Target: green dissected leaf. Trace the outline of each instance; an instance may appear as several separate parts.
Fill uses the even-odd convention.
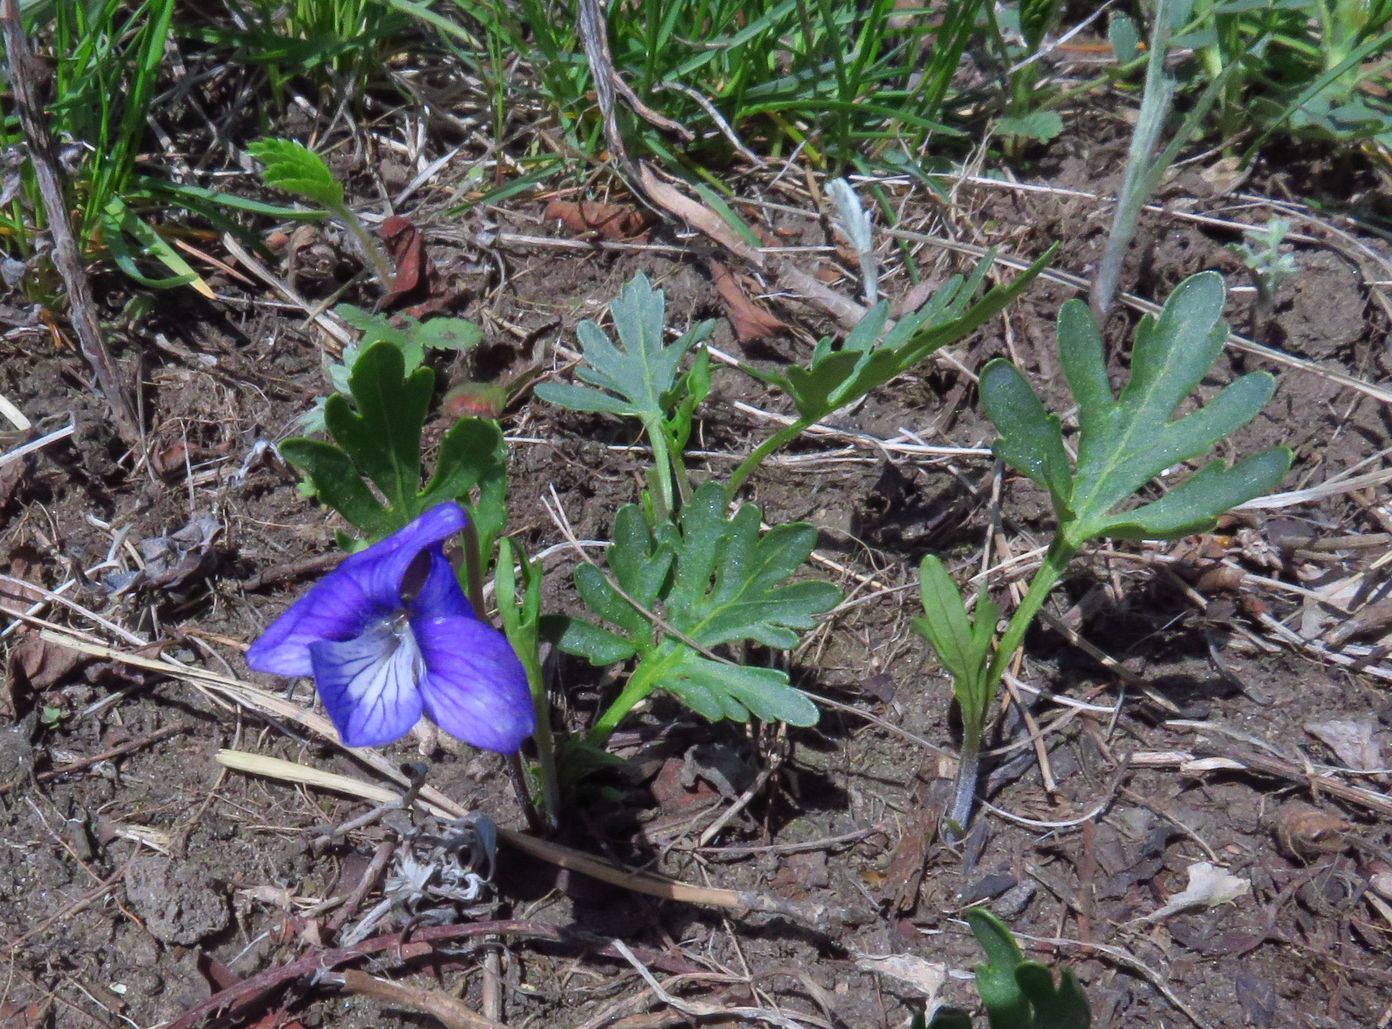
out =
[[[1042,142],[1047,142],[1057,137],[1063,130],[1063,122],[1061,117],[1056,111],[1036,111],[1024,115],[1003,117],[996,123],[996,132],[1001,135],[1022,137]]]
[[[653,462],[648,474],[658,515],[665,517],[675,508],[677,495],[686,491],[686,475],[680,453],[690,432],[695,406],[709,389],[708,357],[699,356],[685,375],[680,370],[684,355],[713,329],[713,321],[699,323],[670,345],[663,343],[664,296],[641,273],[625,285],[610,309],[620,343],[616,346],[596,323],[586,320],[577,327],[583,360],[574,373],[585,385],[542,383],[534,391],[541,399],[572,410],[632,417],[640,421],[653,449]]]
[[[495,422],[474,418],[459,419],[446,433],[439,446],[434,474],[425,486],[421,487],[421,434],[433,394],[434,372],[422,366],[408,373],[400,347],[393,341],[379,340],[363,349],[347,378],[352,400],[337,392],[324,405],[324,423],[334,442],[305,439],[287,440],[280,448],[284,457],[305,476],[317,495],[370,537],[378,537],[403,526],[425,510],[447,500],[458,500],[468,511],[479,541],[479,554],[486,561],[505,520],[506,452],[502,435]],[[367,482],[374,484],[387,503],[378,500]]]
[[[354,404],[341,394],[330,396],[325,407],[325,423],[330,434],[364,476],[377,485],[392,508],[407,513],[407,522],[418,512],[413,509],[421,478],[420,432],[427,416],[434,385],[434,373],[423,367],[406,374],[402,354],[395,346],[379,342],[363,350],[348,377]]]
[[[966,280],[956,275],[947,280],[921,309],[900,319],[886,335],[889,305],[883,302],[872,307],[836,350],[828,338],[818,342],[808,367],[792,367],[780,375],[746,367],[747,373],[782,390],[792,399],[804,421],[813,422],[855,401],[919,363],[940,348],[962,339],[1006,307],[1048,264],[1055,251],[1053,247],[1010,283],[992,288],[976,303],[972,301],[992,262],[990,254],[981,261]]]
[[[301,473],[312,487],[314,495],[338,512],[350,523],[372,538],[385,536],[402,524],[375,497],[362,478],[359,470],[344,451],[331,443],[316,439],[294,438],[280,443],[279,450],[284,459]]]
[[[478,325],[463,319],[451,318],[433,318],[423,322],[404,315],[394,316],[399,325],[386,316],[370,313],[351,305],[339,305],[334,309],[337,316],[362,335],[358,345],[365,347],[378,340],[387,340],[397,345],[402,351],[408,373],[421,364],[427,349],[466,352],[474,348],[483,337]]]
[[[650,524],[638,505],[627,505],[616,514],[612,544],[606,556],[609,577],[589,563],[576,568],[575,583],[579,597],[604,626],[570,619],[558,638],[560,648],[602,666],[636,655],[640,661],[629,680],[644,689],[666,688],[707,718],[745,720],[749,715],[807,726],[817,721],[816,705],[789,685],[786,674],[776,669],[743,666],[712,658],[705,653],[723,644],[752,641],[786,651],[840,598],[832,584],[816,581],[786,581],[804,563],[815,545],[816,531],[806,524],[782,525],[761,534],[759,509],[747,504],[727,518],[725,492],[717,482],[703,484],[683,507],[678,521]]]
[[[302,144],[291,140],[267,138],[248,144],[247,152],[263,165],[262,179],[267,186],[279,189],[335,212],[344,209],[344,191],[321,158]]]
[[[583,360],[575,374],[586,386],[546,383],[536,386],[536,394],[548,402],[577,411],[608,413],[638,418],[646,426],[659,426],[666,413],[664,401],[678,385],[681,359],[692,346],[709,333],[714,324],[705,321],[669,345],[663,342],[664,297],[641,273],[622,288],[619,297],[611,304],[611,313],[620,344],[616,346],[598,325],[586,319],[577,328]]]
[[[1227,334],[1221,319],[1224,293],[1220,277],[1210,271],[1190,277],[1178,286],[1158,316],[1145,316],[1137,328],[1129,382],[1115,398],[1107,379],[1102,341],[1086,305],[1072,300],[1059,312],[1059,358],[1078,407],[1077,467],[1071,474],[1057,418],[1048,413],[1010,363],[994,360],[981,374],[982,405],[1000,433],[996,453],[1011,466],[1050,491],[1067,545],[1074,548],[1097,536],[1158,539],[1174,538],[1208,528],[1222,512],[1274,489],[1290,465],[1290,452],[1277,447],[1227,467],[1212,462],[1161,499],[1127,511],[1116,508],[1167,469],[1199,456],[1257,416],[1272,394],[1274,383],[1267,373],[1248,373],[1227,386],[1205,406],[1173,421],[1174,413],[1216,362]]]

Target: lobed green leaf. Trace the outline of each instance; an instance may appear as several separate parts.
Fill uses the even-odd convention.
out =
[[[790,685],[785,672],[769,668],[752,668],[712,658],[709,651],[724,644],[751,640],[776,649],[791,649],[802,631],[812,627],[817,616],[834,606],[841,594],[832,584],[815,581],[787,582],[815,547],[816,531],[802,523],[761,531],[759,509],[747,504],[728,517],[723,486],[709,481],[692,495],[675,523],[665,519],[652,525],[639,505],[627,505],[617,513],[606,561],[613,582],[594,564],[579,565],[573,575],[578,595],[602,627],[571,619],[558,634],[559,648],[603,666],[637,655],[641,664],[632,677],[637,680],[643,667],[652,670],[655,686],[671,691],[704,717],[745,720],[751,715],[805,726],[816,721],[816,705]]]

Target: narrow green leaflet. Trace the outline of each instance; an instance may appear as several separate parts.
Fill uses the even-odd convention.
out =
[[[591,732],[591,742],[602,741],[630,708],[656,688],[669,690],[706,718],[744,720],[750,716],[808,726],[817,720],[816,705],[789,684],[785,672],[767,667],[744,666],[713,658],[709,652],[720,645],[750,640],[778,650],[791,649],[819,615],[838,603],[839,590],[822,581],[786,581],[809,557],[817,539],[814,528],[802,523],[780,526],[761,534],[759,509],[747,504],[727,518],[725,492],[717,482],[703,485],[684,506],[677,522],[650,524],[638,505],[627,505],[618,512],[607,557],[608,576],[592,565],[581,565],[574,574],[577,593],[602,625],[571,618],[560,633],[559,647],[601,666],[638,656],[628,687]]]
[[[421,435],[433,394],[435,373],[423,366],[407,372],[401,349],[392,341],[380,340],[365,348],[354,363],[347,383],[353,400],[339,392],[329,397],[324,406],[325,425],[334,442],[311,439],[290,439],[279,448],[286,460],[303,473],[317,495],[370,537],[380,537],[406,524],[428,508],[450,499],[458,500],[469,511],[485,560],[505,518],[506,451],[501,433],[494,422],[471,418],[460,419],[444,436],[438,450],[434,474],[423,488],[421,484]],[[386,501],[378,499],[369,482]]]
[[[826,337],[817,344],[808,367],[793,367],[778,375],[745,366],[744,371],[786,393],[795,404],[803,422],[810,424],[851,403],[911,368],[942,347],[958,341],[994,317],[1016,298],[1051,261],[1056,248],[1051,248],[1010,283],[994,287],[973,304],[973,300],[992,263],[991,254],[981,260],[968,278],[956,276],[949,278],[919,310],[898,320],[886,335],[889,306],[885,301],[872,307],[836,350]]]
[[[1203,272],[1178,285],[1158,316],[1145,316],[1136,330],[1129,381],[1116,398],[1108,382],[1102,342],[1087,306],[1076,299],[1063,306],[1058,321],[1060,362],[1078,407],[1077,467],[1070,469],[1057,417],[1048,414],[1013,364],[993,360],[982,373],[980,391],[984,408],[1001,435],[995,450],[1005,462],[1050,492],[1066,545],[1075,549],[1094,537],[1170,539],[1205,530],[1225,511],[1274,489],[1288,469],[1291,455],[1284,447],[1265,451],[1226,467],[1220,460],[1209,464],[1160,499],[1125,511],[1117,508],[1171,467],[1198,457],[1256,417],[1272,395],[1275,383],[1267,373],[1248,373],[1230,384],[1206,405],[1177,419],[1172,416],[1217,361],[1228,332],[1221,318],[1225,290],[1217,273]]]
[[[959,591],[941,561],[933,555],[926,555],[921,562],[919,576],[924,617],[913,621],[914,630],[930,642],[941,663],[953,681],[954,694],[961,710],[965,732],[980,732],[995,685],[988,678],[998,608],[983,589],[978,596],[974,619],[968,614]]]
[[[267,186],[277,188],[335,212],[342,210],[345,204],[343,189],[319,156],[298,142],[284,139],[264,138],[248,145],[247,152],[263,165],[262,179]]]

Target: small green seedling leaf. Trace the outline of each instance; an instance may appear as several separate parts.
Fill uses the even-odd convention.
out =
[[[1041,964],[1025,960],[1010,932],[1001,921],[984,908],[969,908],[964,916],[988,959],[976,968],[977,986],[991,1029],[1089,1029],[1091,1022],[1087,999],[1073,974],[1065,968],[1056,986],[1052,971]],[[927,1029],[970,1029],[971,1023],[966,1013],[945,1007],[936,1013]]]
[[[690,432],[695,406],[709,388],[709,368],[699,357],[688,374],[680,372],[684,355],[713,331],[714,321],[701,322],[669,345],[663,342],[665,300],[662,292],[655,289],[641,272],[621,290],[610,311],[619,340],[617,345],[593,321],[585,320],[577,328],[583,360],[574,373],[584,385],[542,383],[535,388],[536,395],[546,401],[571,410],[636,418],[643,426],[655,455],[650,477],[656,489],[657,511],[663,517],[675,509],[677,490],[684,488],[685,476],[680,452]]]
[[[919,576],[924,617],[913,621],[914,630],[928,640],[953,682],[954,694],[961,710],[965,732],[980,732],[995,684],[986,680],[993,649],[995,626],[999,611],[983,589],[978,595],[974,620],[968,613],[959,591],[941,561],[933,555],[926,555],[920,565]]]
[[[248,153],[263,165],[262,178],[267,186],[279,189],[336,213],[345,208],[343,188],[334,178],[330,170],[319,156],[298,142],[283,139],[265,138],[249,144],[247,148]]]
[[[980,390],[984,408],[1001,435],[994,448],[1003,461],[1051,492],[1064,543],[1072,550],[1099,536],[1135,539],[1172,539],[1210,528],[1225,511],[1274,489],[1290,466],[1290,451],[1276,447],[1227,467],[1221,462],[1211,463],[1159,500],[1127,510],[1117,509],[1135,493],[1173,466],[1200,456],[1258,415],[1275,390],[1271,376],[1258,372],[1239,377],[1202,408],[1175,419],[1175,411],[1213,367],[1228,333],[1221,319],[1225,292],[1219,275],[1207,271],[1190,277],[1178,286],[1158,316],[1144,316],[1136,331],[1130,379],[1117,398],[1108,383],[1101,339],[1087,306],[1078,300],[1065,304],[1058,321],[1060,362],[1078,407],[1077,467],[1070,471],[1057,418],[1047,414],[1016,369],[1006,361],[993,361],[982,372]]]
[[[1022,115],[1002,117],[996,124],[996,132],[1001,136],[1026,138],[1040,142],[1048,142],[1062,133],[1064,125],[1061,117],[1057,111],[1037,111]]]
[[[627,505],[616,514],[612,544],[607,553],[608,576],[592,564],[578,566],[574,582],[580,598],[602,625],[571,619],[564,623],[557,645],[600,666],[638,656],[625,696],[603,717],[590,741],[600,742],[628,709],[657,687],[667,689],[708,719],[746,720],[749,716],[801,725],[815,724],[818,709],[805,695],[791,687],[784,671],[763,667],[748,667],[713,658],[709,651],[724,644],[751,641],[786,651],[840,598],[835,586],[821,581],[786,581],[811,555],[817,532],[807,524],[784,525],[761,533],[759,509],[747,504],[727,518],[725,492],[719,483],[709,482],[700,487],[683,507],[677,522],[650,523],[639,505]]]

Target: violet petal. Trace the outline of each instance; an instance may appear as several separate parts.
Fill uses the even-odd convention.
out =
[[[421,654],[406,623],[400,621],[384,621],[353,639],[344,642],[320,641],[309,646],[318,693],[344,744],[351,747],[376,746],[394,741],[412,728],[424,710],[418,683],[422,670]]]
[[[441,618],[412,618],[411,627],[427,671],[418,686],[427,716],[445,732],[473,746],[502,753],[514,753],[536,727],[525,670],[501,632],[473,618],[445,617]]]
[[[398,531],[362,551],[348,557],[291,606],[254,642],[247,652],[246,662],[253,670],[284,676],[306,676],[312,673],[310,645],[320,640],[345,641],[361,634],[365,628],[402,607],[401,586],[408,569],[420,553],[463,529],[468,521],[461,507],[452,502],[438,505]]]

